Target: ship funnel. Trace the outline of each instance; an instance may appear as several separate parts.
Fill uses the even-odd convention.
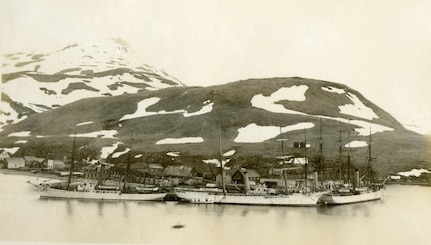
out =
[[[313,177],[314,187],[316,189],[318,189],[319,186],[318,173],[319,172],[315,171],[313,173],[314,179]]]
[[[103,164],[99,162],[100,164],[98,168],[98,178],[97,185],[99,186],[103,184],[103,179],[104,175],[103,177],[104,171],[104,164]]]
[[[360,187],[360,182],[359,173],[358,169],[355,169],[354,176],[354,183],[353,181],[354,189],[355,189],[359,187]]]
[[[250,192],[250,184],[247,172],[248,171],[244,168],[242,168],[241,171],[243,175],[243,177],[245,188],[245,192],[246,194]]]

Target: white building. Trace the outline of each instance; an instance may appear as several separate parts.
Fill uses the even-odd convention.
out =
[[[11,158],[8,158],[7,161],[7,165],[8,169],[15,169],[23,167],[25,167],[25,159],[21,157],[15,157]]]
[[[47,168],[53,170],[63,170],[65,167],[65,163],[63,161],[59,160],[55,160],[49,159],[47,163]]]

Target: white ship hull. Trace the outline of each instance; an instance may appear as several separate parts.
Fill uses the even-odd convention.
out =
[[[334,205],[349,204],[369,201],[378,200],[382,198],[382,189],[378,189],[380,190],[373,190],[363,191],[356,193],[329,193],[325,195],[322,196],[319,201],[321,203],[330,205]]]
[[[258,205],[290,206],[316,206],[320,197],[327,192],[305,193],[294,193],[287,195],[262,195],[242,194],[238,194],[228,193],[224,195],[223,193],[214,193],[195,191],[186,191],[182,192],[176,192],[177,196],[182,199],[188,201],[192,203],[203,203],[226,204]]]
[[[223,194],[218,193],[214,193],[199,191],[176,191],[175,193],[177,196],[179,198],[192,203],[205,203],[209,204],[216,203],[220,202],[220,201],[223,196]]]
[[[100,190],[88,191],[70,191],[58,189],[50,188],[40,189],[40,198],[53,198],[76,199],[81,199],[104,200],[125,200],[146,201],[150,201],[161,200],[168,194],[166,193],[134,194],[121,193],[121,191]]]

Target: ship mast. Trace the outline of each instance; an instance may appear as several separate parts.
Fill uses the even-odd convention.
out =
[[[280,125],[280,137],[279,142],[280,140],[282,154],[283,164],[283,168],[281,174],[281,176],[283,180],[285,186],[285,190],[286,194],[288,192],[287,179],[287,169],[285,167],[286,159],[284,151],[284,141],[286,140],[288,140],[283,138],[282,129]]]
[[[220,164],[221,176],[222,188],[224,196],[226,194],[226,190],[224,180],[224,175],[223,160],[222,143],[221,132],[221,128],[219,124],[219,145],[220,151],[219,158]]]
[[[307,152],[307,143],[306,138],[307,140],[306,133],[306,129],[304,129],[304,172],[305,184],[305,188],[307,188],[307,181],[308,169]]]
[[[287,163],[286,162],[284,151],[284,141],[282,131],[281,125],[280,127],[280,139],[279,139],[281,146],[282,156],[283,160],[283,164]]]
[[[66,190],[69,190],[70,185],[71,181],[72,173],[73,175],[74,161],[74,154],[76,139],[76,127],[75,129],[73,143],[72,147],[71,158],[71,162],[69,172],[68,180]]]
[[[372,160],[371,145],[372,140],[371,137],[371,127],[370,129],[369,138],[368,151],[367,168],[367,172],[369,176],[369,182],[371,182],[372,178],[371,174],[372,168],[372,164],[373,158]]]
[[[348,129],[348,144],[347,155],[348,153],[347,160],[347,182],[349,185],[350,181],[350,175],[351,169],[350,171],[351,166],[350,157],[350,120],[349,118]]]
[[[124,180],[123,191],[124,192],[126,187],[127,181],[127,179],[129,172],[131,164],[131,158],[132,144],[133,138],[132,140],[132,136],[131,134],[130,141],[130,151],[128,153],[128,160],[126,170],[126,172],[124,176]]]
[[[339,179],[341,183],[342,180],[342,145],[341,128],[341,120],[339,123]]]
[[[320,128],[319,149],[320,156],[319,163],[319,168],[318,168],[321,175],[322,177],[323,175],[322,171],[323,172],[324,171],[323,160],[323,144],[322,127],[322,121],[320,117]]]

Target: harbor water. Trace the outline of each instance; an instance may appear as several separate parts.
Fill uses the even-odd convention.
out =
[[[341,206],[296,207],[251,206],[231,205],[195,204],[175,202],[98,201],[51,199],[40,199],[37,190],[26,181],[35,181],[36,177],[5,174],[0,173],[0,243],[86,243],[181,244],[392,244],[431,244],[431,187],[399,185],[389,185],[384,192],[382,200]]]

